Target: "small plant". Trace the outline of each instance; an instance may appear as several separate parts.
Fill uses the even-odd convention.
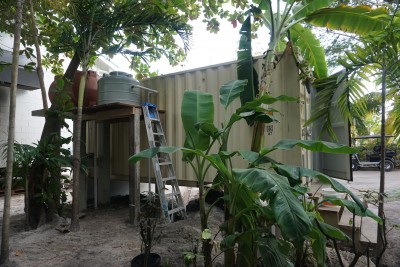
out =
[[[132,266],[157,266],[160,262],[160,257],[158,254],[150,253],[154,242],[159,240],[160,236],[156,234],[156,229],[161,220],[160,218],[161,214],[161,208],[157,197],[153,192],[149,192],[145,200],[145,203],[141,206],[141,210],[139,220],[140,235],[142,243],[141,246],[141,255],[139,255],[132,260]],[[154,259],[150,260],[152,256]]]
[[[198,251],[199,245],[199,239],[197,238],[192,237],[192,247],[190,251],[184,251],[182,255],[184,263],[186,267],[191,267],[189,266],[196,267],[197,265],[197,260],[200,255],[201,258],[201,255],[197,254],[200,252]]]

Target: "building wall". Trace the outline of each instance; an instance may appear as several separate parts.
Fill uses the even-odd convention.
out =
[[[31,116],[31,111],[43,108],[42,107],[42,102],[40,90],[30,91],[17,89],[16,113],[15,130],[15,141],[22,144],[32,144],[37,142],[40,137],[44,123],[44,118]],[[0,143],[7,142],[9,122],[10,94],[10,88],[0,86]],[[6,163],[4,159],[0,159],[0,167],[5,167]]]
[[[185,135],[180,115],[182,98],[185,90],[199,90],[212,93],[215,107],[215,126],[221,125],[224,118],[224,109],[217,102],[219,98],[219,89],[226,81],[237,79],[235,62],[228,63],[151,78],[142,82],[144,86],[158,90],[159,94],[151,96],[151,102],[157,104],[159,110],[165,111],[165,120],[164,127],[168,145],[175,146],[182,146],[185,139]],[[299,139],[306,138],[302,126],[309,113],[309,98],[304,87],[299,80],[298,70],[294,61],[291,56],[284,56],[274,73],[271,95],[276,96],[284,94],[300,98],[299,102],[279,103],[272,105],[284,115],[276,114],[276,118],[280,121],[267,129],[268,134],[264,137],[264,146],[271,146],[281,139]],[[128,150],[126,143],[127,124],[119,124],[111,128],[112,136],[112,154],[111,158],[112,162],[111,172],[113,177],[126,179],[128,174]],[[252,129],[245,121],[241,121],[231,130],[229,145],[229,150],[250,150]],[[309,154],[299,148],[284,152],[280,151],[274,152],[273,157],[277,160],[286,164],[310,166]],[[181,161],[181,154],[177,153],[173,158],[178,179],[185,182],[192,182],[196,180],[189,165]],[[261,77],[263,60],[258,58],[255,63],[256,70]],[[240,105],[239,99],[228,108],[228,115],[234,112]],[[143,178],[147,175],[146,161],[141,162],[141,174]],[[145,149],[147,145],[145,133],[142,129],[141,148]],[[246,163],[239,159],[235,159],[235,167],[245,167]],[[211,172],[206,179],[211,182],[215,175]],[[143,101],[148,98],[143,94]]]

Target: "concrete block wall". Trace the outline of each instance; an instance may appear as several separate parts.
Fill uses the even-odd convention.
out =
[[[15,131],[15,141],[22,144],[32,144],[37,142],[40,138],[45,120],[41,117],[33,117],[30,113],[34,110],[43,109],[40,90],[29,91],[18,89],[17,92],[17,99]],[[7,142],[9,122],[10,94],[10,88],[6,87],[0,86],[0,143]],[[4,159],[0,159],[0,167],[5,167],[6,163]]]

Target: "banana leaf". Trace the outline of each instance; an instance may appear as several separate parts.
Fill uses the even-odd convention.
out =
[[[194,149],[198,149],[203,151],[207,149],[210,143],[210,136],[205,133],[195,126],[201,123],[208,123],[213,124],[214,120],[214,107],[212,94],[196,90],[191,90],[189,91],[185,91],[183,98],[181,109],[181,116],[184,128],[186,134],[186,138],[184,143],[184,147]],[[184,154],[184,160],[192,160],[194,155],[190,153],[188,154]]]
[[[314,68],[314,72],[317,78],[322,78],[327,77],[328,71],[325,56],[324,48],[321,46],[319,41],[311,31],[310,29],[306,28],[299,24],[294,24],[290,29],[290,35],[292,39],[294,45],[300,48],[303,57],[310,65],[310,66]]]
[[[278,141],[272,148],[277,149],[286,150],[291,149],[297,146],[301,147],[314,152],[320,152],[340,154],[351,154],[359,152],[357,149],[352,148],[345,145],[329,142],[324,141],[304,140],[285,139]]]
[[[287,178],[275,173],[259,169],[234,169],[233,171],[234,177],[238,182],[245,185],[255,192],[260,192],[260,199],[268,201],[275,216],[278,225],[284,237],[294,240],[302,240],[311,230],[312,224],[299,201],[292,192]]]
[[[241,103],[243,105],[246,103],[254,100],[258,93],[258,77],[257,73],[254,69],[253,64],[252,50],[251,27],[251,16],[248,16],[246,20],[244,21],[240,30],[241,37],[239,44],[239,49],[237,53],[238,60],[237,65],[237,75],[238,79],[248,81],[243,91],[240,95]]]
[[[315,26],[324,27],[331,29],[363,35],[369,34],[374,31],[379,31],[384,29],[389,23],[389,17],[386,9],[384,8],[373,9],[366,5],[354,7],[345,6],[344,4],[333,8],[326,8],[320,9],[305,17],[305,21]]]
[[[235,80],[225,83],[220,89],[220,102],[223,106],[226,109],[235,99],[239,97],[244,90],[245,85],[246,87],[247,81],[245,80]]]
[[[304,1],[302,1],[293,7],[293,18],[297,20],[302,19],[308,15],[322,8],[327,7],[334,1],[332,0],[320,0],[316,1],[308,1],[304,3]]]
[[[293,264],[288,256],[291,247],[289,243],[285,242],[284,240],[280,240],[273,237],[261,237],[258,242],[259,246],[259,250],[263,261],[263,266],[268,267],[274,267],[278,266],[287,267],[293,266]]]

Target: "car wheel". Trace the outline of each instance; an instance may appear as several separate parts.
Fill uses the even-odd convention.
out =
[[[353,160],[352,161],[351,168],[353,171],[357,171],[359,167],[359,165],[357,161]]]
[[[385,160],[385,165],[384,163],[385,171],[388,172],[389,172],[393,170],[394,168],[394,163],[390,160]]]

